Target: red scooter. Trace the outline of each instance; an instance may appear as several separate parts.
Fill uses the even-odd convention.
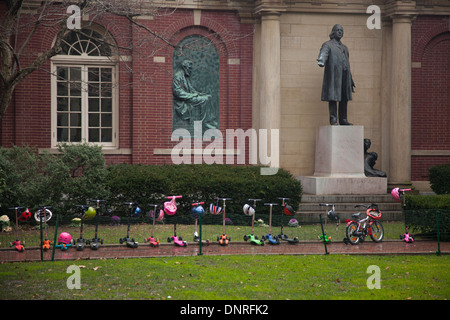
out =
[[[158,247],[160,243],[159,244],[159,240],[155,239],[154,236],[154,231],[156,216],[158,210],[157,210],[159,206],[154,204],[150,205],[153,206],[154,206],[153,215],[153,223],[152,227],[151,236],[144,240],[147,242],[148,242],[151,247]],[[159,209],[159,211],[162,211],[162,209]]]

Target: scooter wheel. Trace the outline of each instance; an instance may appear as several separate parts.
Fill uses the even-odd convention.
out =
[[[172,237],[168,237],[167,241],[169,242],[167,243],[170,243],[172,239],[170,238]]]
[[[245,240],[243,241],[247,241],[248,239],[249,238],[245,235],[243,239]]]

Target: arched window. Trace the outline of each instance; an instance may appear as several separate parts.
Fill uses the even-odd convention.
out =
[[[52,70],[53,74],[52,81],[52,146],[54,147],[63,142],[74,143],[87,142],[99,144],[106,147],[117,147],[118,113],[118,102],[116,90],[117,76],[117,63],[113,53],[112,39],[101,35],[105,32],[99,32],[93,29],[83,28],[83,29],[69,31],[63,39],[60,54],[52,58]]]

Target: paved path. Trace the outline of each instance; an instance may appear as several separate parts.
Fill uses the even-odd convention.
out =
[[[138,248],[129,248],[124,245],[103,245],[97,250],[92,250],[87,246],[82,252],[70,247],[66,252],[56,248],[54,260],[63,260],[115,258],[185,256],[197,256],[200,251],[199,243],[189,243],[187,247],[177,247],[173,244],[164,243],[157,247],[151,247],[147,244],[140,244]],[[248,254],[252,255],[263,254],[286,254],[293,255],[316,254],[325,254],[325,248],[322,242],[302,241],[296,244],[283,243],[279,245],[272,245],[256,246],[246,242],[232,242],[227,246],[221,246],[217,243],[212,243],[208,246],[203,244],[201,250],[204,256],[213,255],[225,255]],[[436,254],[439,245],[434,241],[416,241],[412,243],[408,243],[398,240],[396,241],[384,241],[380,243],[369,241],[357,245],[345,244],[341,242],[336,242],[326,245],[327,254],[358,254],[362,255],[373,254],[383,255],[388,254]],[[0,249],[0,262],[31,261],[41,261],[41,251],[36,247],[31,247],[22,252],[18,252],[13,249]],[[450,254],[450,242],[440,242],[440,254]],[[52,250],[43,253],[43,260],[50,261],[52,257]]]

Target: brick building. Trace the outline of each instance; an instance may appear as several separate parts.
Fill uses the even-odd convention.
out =
[[[391,185],[412,183],[420,189],[428,189],[427,170],[432,165],[450,162],[450,2],[446,0],[395,1],[391,0],[319,1],[302,0],[296,1],[164,1],[164,14],[135,16],[132,21],[115,14],[83,15],[81,27],[88,36],[78,37],[68,29],[60,52],[19,84],[1,121],[0,142],[2,146],[27,144],[43,150],[55,151],[58,143],[87,141],[102,145],[108,163],[171,164],[171,151],[180,141],[171,138],[175,129],[172,84],[178,58],[177,45],[188,39],[207,41],[217,57],[215,64],[217,84],[213,92],[219,129],[225,137],[226,129],[279,129],[279,166],[298,176],[313,174],[316,128],[328,124],[328,107],[320,98],[323,72],[316,62],[321,44],[326,41],[333,25],[342,24],[345,33],[342,41],[349,49],[351,67],[357,90],[349,104],[349,121],[364,126],[364,137],[372,140],[371,150],[378,153],[377,168],[386,172]],[[23,67],[53,45],[58,27],[39,27],[20,57]],[[235,160],[243,155],[249,164],[249,142],[215,149],[235,156]],[[365,12],[371,4],[380,8],[380,27],[370,28],[368,22],[374,11]],[[28,0],[21,17],[38,14],[41,1]],[[27,37],[27,30],[22,30],[12,43],[19,44]],[[211,72],[202,70],[194,60],[194,73]],[[192,154],[203,153],[192,143]],[[0,13],[7,9],[2,1]],[[160,37],[154,37],[147,30],[155,32]]]

